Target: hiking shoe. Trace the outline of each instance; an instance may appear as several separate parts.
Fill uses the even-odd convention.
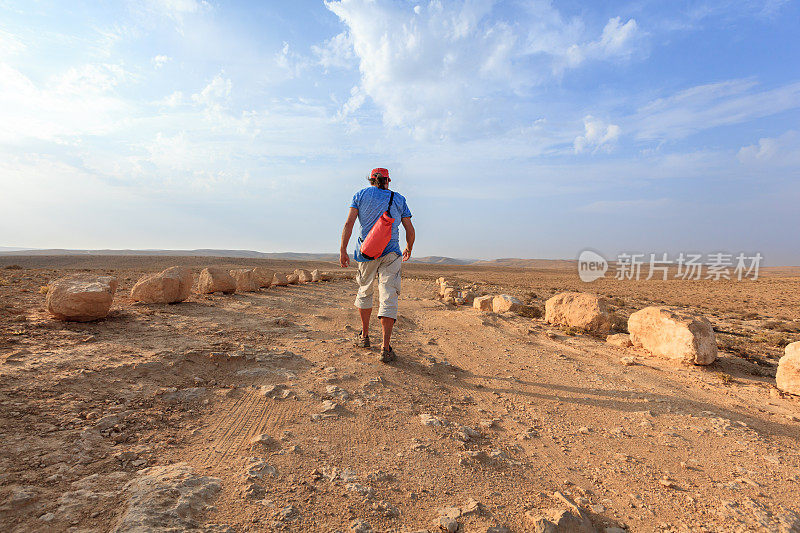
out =
[[[388,349],[384,348],[381,351],[379,359],[380,362],[387,363],[394,361],[396,359],[396,355],[391,346],[389,346]]]
[[[359,332],[355,338],[354,343],[356,347],[366,348],[370,348],[370,342],[368,334],[367,336],[362,335],[362,332]]]

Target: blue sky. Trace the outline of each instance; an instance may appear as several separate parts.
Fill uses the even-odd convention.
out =
[[[767,264],[800,264],[800,6],[796,0],[578,2],[361,0],[245,2],[166,0],[101,2],[26,0],[0,2],[0,246],[79,248],[237,248],[270,251],[335,251],[350,199],[373,166],[389,167],[395,189],[407,196],[419,237],[415,254],[481,258],[506,257],[573,258],[586,247],[611,257],[620,252],[762,252]]]

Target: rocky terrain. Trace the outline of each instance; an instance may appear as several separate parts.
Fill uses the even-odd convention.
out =
[[[357,321],[353,281],[331,264],[252,259],[147,257],[4,257],[0,258],[0,481],[0,531],[505,531],[659,531],[800,531],[800,399],[775,387],[776,366],[788,343],[800,340],[800,273],[794,270],[766,270],[758,281],[579,281],[573,270],[406,264],[394,345],[399,360],[388,365],[377,363],[377,351],[352,347]],[[607,343],[604,335],[544,321],[545,301],[563,290],[602,294],[621,321],[647,306],[669,304],[706,316],[714,330],[717,359],[703,366],[652,356],[642,348]],[[140,278],[174,265],[191,267],[195,280],[206,265],[230,270],[260,266],[287,274],[297,269],[334,271],[334,279],[223,294],[194,292],[180,304],[135,303],[129,294]],[[89,322],[60,322],[45,311],[45,295],[56,280],[69,274],[117,278],[116,293],[106,318]],[[441,276],[486,295],[508,294],[522,307],[498,313],[445,303],[439,297]]]

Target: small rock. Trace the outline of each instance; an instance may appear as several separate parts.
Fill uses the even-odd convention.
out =
[[[434,523],[436,527],[440,530],[447,533],[455,533],[459,528],[458,522],[454,519],[445,516],[441,516],[436,519]]]
[[[433,415],[426,413],[418,415],[423,425],[434,427],[442,427],[446,425],[446,422],[439,418]]]
[[[463,442],[469,442],[476,439],[480,438],[480,433],[472,428],[465,426],[460,426],[455,433],[455,437],[459,440]]]
[[[279,398],[283,396],[283,392],[286,390],[286,386],[282,384],[272,384],[270,385],[265,385],[261,386],[260,390],[260,394],[263,396],[273,398]]]
[[[527,430],[517,435],[517,440],[527,440],[539,437],[538,431],[534,428],[528,428]]]
[[[299,511],[294,506],[290,505],[284,507],[277,512],[277,515],[280,520],[285,520],[293,517],[299,514]]]
[[[260,500],[264,498],[265,494],[265,489],[261,486],[252,482],[245,491],[245,497],[250,500]]]
[[[480,420],[479,424],[482,428],[486,429],[490,429],[496,426],[500,421],[500,419],[495,418],[493,419],[484,419]]]
[[[445,507],[437,509],[437,516],[442,517],[450,518],[454,520],[460,517],[462,513],[460,509],[456,507]]]
[[[359,483],[346,483],[345,488],[350,491],[358,494],[367,498],[372,498],[375,494],[375,490],[371,487],[363,485]]]
[[[670,488],[677,488],[677,486],[674,481],[669,478],[668,476],[663,476],[659,481],[659,482],[663,487]]]
[[[325,413],[332,413],[336,411],[339,407],[339,404],[330,400],[325,400],[323,403],[322,408],[322,412]]]
[[[399,516],[400,512],[398,508],[385,501],[376,502],[372,505],[372,509],[380,513],[385,517],[390,518]]]
[[[372,529],[370,525],[366,522],[359,519],[357,519],[350,523],[350,533],[372,533]]]
[[[266,434],[261,434],[255,436],[251,438],[249,442],[251,446],[268,446],[274,443],[274,439]]]
[[[343,400],[347,400],[350,396],[347,391],[335,385],[330,385],[325,388],[328,395],[337,397]]]
[[[461,510],[461,515],[480,514],[484,511],[484,506],[479,502],[473,498],[471,498],[466,501]]]
[[[262,479],[266,477],[277,477],[278,473],[276,468],[268,464],[260,458],[251,458],[246,468],[246,477],[250,479]]]
[[[622,333],[606,336],[606,342],[612,345],[624,348],[629,347],[633,345],[630,338],[630,335]]]

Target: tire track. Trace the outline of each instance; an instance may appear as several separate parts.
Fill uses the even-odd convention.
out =
[[[269,434],[286,426],[289,419],[297,419],[300,412],[300,407],[289,401],[274,400],[269,398],[263,397],[256,391],[244,391],[242,396],[228,408],[225,404],[219,407],[216,415],[212,417],[209,423],[217,428],[207,439],[210,443],[210,447],[200,464],[212,468],[220,466],[249,445],[250,440],[258,434],[265,433]]]

